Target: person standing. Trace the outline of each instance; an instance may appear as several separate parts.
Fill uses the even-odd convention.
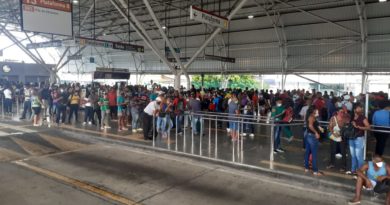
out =
[[[161,97],[157,97],[155,101],[152,101],[145,107],[143,115],[143,129],[144,139],[147,140],[152,140],[152,137],[149,137],[149,132],[153,129],[153,123],[154,117],[152,116],[155,116],[160,106],[162,100]]]
[[[125,93],[122,91],[121,90],[120,94],[117,99],[117,106],[118,126],[118,131],[120,131],[127,130],[125,122],[127,105],[126,106],[124,95],[125,97]]]
[[[192,96],[189,102],[189,107],[192,113],[192,120],[191,118],[192,124],[192,129],[195,135],[196,135],[201,132],[200,131],[198,128],[201,126],[197,126],[197,125],[199,122],[200,124],[202,119],[200,115],[196,115],[197,112],[198,114],[201,110],[201,104],[200,99],[199,97],[195,97],[195,94],[192,94]]]
[[[280,137],[281,137],[282,126],[280,126],[280,123],[283,118],[285,111],[284,105],[283,107],[282,104],[282,100],[280,99],[276,99],[276,106],[273,107],[271,117],[273,117],[275,126],[274,137],[274,153],[283,153],[284,151],[281,147],[281,141]]]
[[[84,120],[83,125],[91,125],[93,121],[94,112],[93,109],[93,97],[92,93],[90,93],[86,95],[83,100],[84,102],[85,107],[84,114]]]
[[[4,97],[4,106],[5,114],[10,114],[11,116],[12,112],[12,91],[10,86],[7,86],[5,90],[3,91]]]
[[[30,117],[32,115],[31,108],[31,95],[32,91],[30,87],[30,85],[26,84],[24,88],[24,102],[22,115],[20,119],[26,119],[26,115],[28,112]]]
[[[66,108],[69,101],[68,100],[69,96],[66,90],[62,87],[59,91],[60,92],[55,99],[53,100],[57,102],[56,118],[56,122],[58,126],[60,123],[60,117],[61,119],[61,123],[65,123],[66,115]]]
[[[352,124],[355,129],[355,135],[350,138],[349,141],[349,145],[352,163],[351,164],[351,172],[352,174],[356,174],[356,170],[357,170],[364,165],[364,133],[365,131],[370,129],[370,125],[367,118],[364,116],[363,112],[363,108],[361,104],[360,103],[356,103],[354,107],[353,112],[354,112],[352,120]]]
[[[115,88],[110,88],[109,93],[108,91],[109,108],[111,120],[113,121],[117,120],[117,113],[118,109],[117,106],[117,94]]]
[[[71,120],[73,116],[74,113],[75,117],[76,124],[78,121],[78,114],[80,102],[80,98],[79,93],[78,91],[74,91],[74,92],[69,98],[70,104],[69,102],[70,108],[70,112],[68,118],[68,124],[71,124]]]
[[[323,131],[323,130],[320,126],[319,121],[318,123],[319,112],[313,104],[312,106],[310,106],[307,112],[306,118],[307,130],[305,138],[306,138],[306,146],[304,159],[305,163],[305,173],[309,172],[309,169],[310,155],[312,155],[312,167],[313,175],[317,176],[321,176],[323,175],[318,169],[318,163],[317,165],[318,159],[318,147],[319,143],[320,135]]]
[[[137,96],[133,96],[130,101],[130,105],[131,117],[132,132],[135,133],[137,132],[138,126],[139,115],[140,105],[139,97]]]
[[[31,98],[32,104],[33,105],[31,105],[34,112],[33,123],[34,126],[39,126],[40,114],[41,114],[42,102],[39,96],[38,97],[38,92],[37,90],[33,90]]]
[[[337,151],[337,147],[340,146],[340,149],[342,157],[342,166],[340,171],[345,172],[347,164],[346,157],[346,153],[347,145],[343,140],[341,134],[341,129],[344,125],[345,124],[349,122],[349,121],[345,116],[346,114],[342,108],[338,108],[335,115],[334,116],[330,118],[329,122],[328,131],[329,129],[330,147],[330,161],[328,167],[327,165],[327,169],[331,169],[335,167],[335,162]]]
[[[376,139],[376,143],[375,154],[382,156],[384,153],[385,148],[388,137],[390,137],[390,109],[389,101],[388,101],[383,100],[378,103],[379,105],[380,110],[376,111],[373,116],[372,122],[374,126],[380,126],[375,129],[379,131],[373,133]]]
[[[237,121],[239,120],[235,117],[239,116],[240,113],[239,102],[236,94],[233,94],[231,100],[228,104],[229,124],[230,134],[233,142],[238,140],[239,132],[239,124]]]
[[[102,98],[99,99],[99,104],[101,112],[101,123],[100,125],[102,130],[112,128],[109,125],[108,119],[108,115],[110,111],[109,109],[109,105],[108,94],[106,93],[104,93]]]

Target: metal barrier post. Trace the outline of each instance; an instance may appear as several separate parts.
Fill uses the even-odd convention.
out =
[[[186,127],[187,129],[186,125],[184,125],[183,132],[183,152],[186,152]],[[184,119],[188,119],[188,115],[184,114]]]
[[[203,125],[204,127],[203,122],[203,117],[201,117],[200,124],[200,143],[199,147],[200,151],[199,149],[200,156],[202,156],[202,145],[203,131],[204,131],[203,128],[204,130]]]
[[[178,149],[178,130],[180,125],[178,123],[178,116],[176,116],[176,123],[175,138],[175,150],[177,153]]]
[[[274,158],[274,132],[275,126],[274,122],[271,122],[271,128],[270,143],[270,161],[269,166],[270,164],[270,169],[274,169],[274,164],[273,166]]]
[[[217,127],[217,123],[218,117],[216,117],[215,122],[215,157],[217,160],[218,156],[218,150],[217,149],[218,145],[217,132],[218,132]]]
[[[240,148],[240,153],[241,151],[240,156],[241,157],[240,160],[242,164],[243,162],[243,144],[244,138],[242,138],[241,141],[239,141],[241,147]]]
[[[168,132],[167,137],[168,137],[167,141],[168,145],[168,150],[172,149],[171,148],[170,137],[171,133],[170,135],[171,131],[170,124],[171,122],[169,121],[171,121],[170,117],[168,118],[167,119],[168,123],[167,121],[169,127],[168,130]]]
[[[16,95],[16,108],[17,112],[16,113],[17,117],[19,117],[19,95]]]
[[[5,109],[4,104],[4,95],[2,95],[2,116],[3,120],[5,116],[4,109]]]
[[[209,129],[208,144],[208,152],[210,158],[211,155],[211,124],[212,122],[209,118],[208,122],[209,120]]]
[[[192,136],[191,141],[191,154],[194,154],[194,130],[196,129],[197,125],[197,121],[196,123],[194,123],[193,122],[194,127],[192,127],[192,133],[191,138]],[[194,122],[195,122],[195,119],[192,113],[192,120],[194,120]]]
[[[364,135],[364,160],[366,160],[367,156],[367,138],[368,132],[369,131],[365,130]],[[366,118],[368,118],[369,106],[369,94],[366,94],[365,97],[365,114]]]
[[[153,133],[153,147],[155,147],[155,125],[156,127],[155,122],[155,116],[153,113],[153,127],[152,125]]]

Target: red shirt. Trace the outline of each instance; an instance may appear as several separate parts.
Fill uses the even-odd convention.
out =
[[[109,106],[116,106],[117,104],[116,99],[117,97],[115,92],[109,92],[108,94]]]

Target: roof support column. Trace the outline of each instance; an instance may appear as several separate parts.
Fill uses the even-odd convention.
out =
[[[363,0],[355,0],[357,11],[359,18],[360,25],[361,45],[361,65],[362,75],[361,92],[362,94],[366,94],[367,90],[367,76],[366,74],[368,66],[368,44],[367,40],[368,36],[367,27],[367,20],[366,9],[365,4]]]
[[[185,75],[187,79],[187,84],[188,90],[190,87],[190,79],[188,75],[187,70],[183,63],[181,62],[180,58],[177,54],[170,41],[162,28],[162,27],[153,10],[150,5],[148,0],[143,0],[143,1],[151,16],[160,33],[164,40],[167,44],[169,48],[177,63],[179,64],[182,71]],[[175,76],[175,88],[177,91],[180,87],[180,80],[181,72],[175,72],[173,73]],[[177,82],[179,83],[177,86]],[[177,76],[178,74],[178,78]]]

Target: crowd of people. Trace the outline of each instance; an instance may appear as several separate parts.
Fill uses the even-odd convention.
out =
[[[227,131],[233,141],[238,140],[240,135],[254,137],[256,133],[255,124],[247,122],[241,127],[236,120],[237,116],[253,116],[258,121],[270,122],[274,124],[274,154],[280,154],[285,152],[281,144],[282,132],[289,142],[299,136],[294,136],[289,124],[301,120],[305,126],[299,135],[303,137],[304,158],[305,173],[310,171],[315,175],[320,176],[324,174],[318,170],[318,152],[320,140],[326,138],[330,140],[329,163],[326,169],[336,169],[336,158],[342,159],[340,171],[355,175],[358,179],[358,188],[364,184],[369,188],[375,186],[363,176],[364,169],[375,172],[379,169],[383,172],[382,156],[385,150],[386,141],[389,136],[390,118],[390,105],[387,94],[382,92],[370,94],[368,117],[365,116],[366,95],[359,95],[355,96],[351,93],[345,93],[338,96],[333,93],[303,90],[281,91],[245,89],[203,89],[175,90],[171,87],[162,87],[156,84],[145,86],[119,83],[114,86],[103,85],[96,83],[87,85],[73,84],[50,85],[46,83],[32,84],[3,83],[1,88],[5,114],[12,113],[13,102],[18,101],[23,105],[23,111],[19,119],[31,119],[34,126],[39,126],[46,122],[49,126],[53,123],[58,125],[63,124],[75,124],[80,123],[84,126],[99,126],[102,131],[116,127],[119,132],[131,129],[132,133],[143,132],[144,140],[151,140],[153,129],[163,138],[168,138],[171,129],[177,129],[178,134],[182,134],[183,126],[190,125],[185,113],[187,111],[192,113],[190,121],[194,135],[201,135],[203,121],[201,112],[205,111],[217,114],[226,113],[230,122],[226,124]],[[377,132],[372,132],[376,139],[376,145],[374,163],[365,164],[364,158],[365,132],[374,128]],[[361,199],[358,191],[356,196],[350,204],[357,204]],[[351,166],[347,169],[347,155],[351,161]],[[80,121],[79,116],[81,111],[84,118]],[[218,127],[223,127],[223,122],[218,122]]]

